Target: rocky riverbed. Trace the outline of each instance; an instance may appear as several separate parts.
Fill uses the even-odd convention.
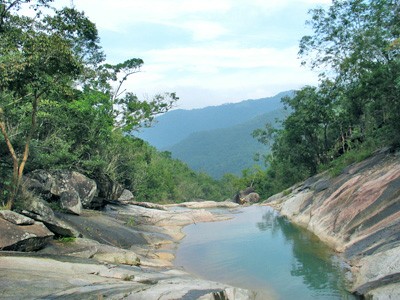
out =
[[[44,234],[47,245],[37,252],[0,251],[0,298],[5,299],[176,299],[256,299],[257,297],[253,292],[219,283],[202,280],[172,266],[174,249],[183,235],[181,230],[183,226],[199,222],[211,222],[226,219],[224,215],[215,214],[203,209],[187,210],[169,206],[162,206],[143,203],[135,205],[107,205],[103,211],[83,210],[80,216],[56,213],[57,221],[67,225],[80,233],[81,237],[56,239],[51,241],[53,234]],[[0,216],[3,229],[11,224],[23,230],[23,226],[37,226],[45,231],[45,228],[38,222],[22,216],[25,223],[18,225]],[[233,208],[238,205],[230,202],[222,203],[209,202],[198,204],[202,207],[226,207]],[[3,235],[0,239],[0,245],[4,250],[7,238]],[[33,240],[37,235],[31,232],[29,237]],[[187,204],[195,208],[196,204]]]
[[[174,252],[179,241],[183,238],[182,229],[185,225],[201,222],[212,222],[227,219],[226,215],[209,212],[206,208],[234,209],[239,205],[232,202],[190,202],[177,205],[159,205],[150,203],[134,202],[130,193],[110,183],[106,192],[96,192],[96,183],[75,172],[53,172],[37,171],[28,180],[28,185],[47,198],[29,203],[19,213],[3,210],[0,214],[0,299],[128,299],[259,299],[256,293],[224,284],[203,280],[173,267]],[[349,166],[339,176],[333,177],[326,173],[319,174],[265,201],[263,205],[273,206],[294,223],[306,228],[335,250],[342,253],[349,263],[353,277],[352,291],[369,299],[400,299],[400,154],[385,150],[377,153],[363,162]],[[59,200],[63,213],[51,211],[49,205]],[[239,197],[240,203],[247,203],[245,197]],[[101,194],[105,200],[111,198],[117,200],[103,202]],[[103,208],[97,211],[88,208]]]

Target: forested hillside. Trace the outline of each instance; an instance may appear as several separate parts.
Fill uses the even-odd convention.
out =
[[[385,146],[400,147],[400,1],[382,0],[373,1],[363,0],[347,0],[345,1],[334,1],[328,9],[317,8],[310,11],[310,19],[308,23],[312,30],[312,34],[301,39],[299,53],[304,65],[320,72],[320,81],[317,87],[307,86],[296,92],[295,97],[284,99],[285,105],[293,111],[278,129],[268,123],[265,128],[256,131],[256,135],[262,143],[272,143],[272,153],[266,158],[271,167],[265,172],[260,172],[247,178],[247,184],[252,183],[264,195],[270,195],[286,188],[298,181],[315,174],[319,171],[330,168],[333,173],[338,172],[346,165],[365,158],[378,148]]]
[[[32,1],[0,1],[0,8],[0,177],[0,207],[12,208],[21,204],[24,196],[24,174],[36,169],[67,169],[81,172],[101,183],[105,178],[119,183],[133,192],[137,200],[156,201],[181,201],[196,198],[221,200],[233,191],[227,191],[208,176],[193,172],[182,162],[171,159],[167,153],[160,153],[143,141],[127,134],[133,130],[150,125],[155,115],[168,111],[178,99],[174,92],[156,95],[151,99],[141,100],[133,93],[125,90],[124,84],[127,78],[139,72],[144,62],[139,58],[132,58],[114,65],[108,64],[100,43],[96,26],[82,12],[66,7],[58,10],[51,7],[52,0]]]
[[[156,123],[150,128],[145,128],[133,134],[147,141],[158,149],[163,150],[170,150],[171,147],[186,138],[193,133],[231,127],[237,125],[244,123],[262,114],[282,108],[281,98],[294,93],[290,91],[285,91],[273,97],[265,98],[254,100],[248,100],[237,103],[230,103],[218,106],[211,106],[200,109],[186,110],[173,110],[156,118]]]
[[[185,139],[178,143],[167,149],[172,152],[172,157],[179,159],[187,163],[193,170],[204,172],[217,179],[228,173],[241,176],[242,170],[251,168],[256,165],[265,170],[264,160],[257,160],[257,154],[261,153],[264,154],[269,151],[269,146],[259,143],[252,135],[253,131],[261,127],[267,122],[275,124],[277,120],[282,121],[287,113],[283,108],[257,116],[246,122],[231,127],[194,133]]]

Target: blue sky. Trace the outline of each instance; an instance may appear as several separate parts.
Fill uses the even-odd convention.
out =
[[[118,63],[130,58],[142,58],[145,63],[141,72],[132,76],[125,87],[142,98],[151,98],[154,94],[162,92],[176,92],[179,98],[178,107],[188,109],[271,96],[281,91],[298,88],[307,84],[316,84],[317,74],[301,66],[297,56],[299,39],[309,31],[305,25],[308,10],[317,6],[329,5],[330,0],[131,0],[81,0],[65,1],[68,6],[72,1],[76,8],[83,11],[98,27],[102,45],[110,63]]]

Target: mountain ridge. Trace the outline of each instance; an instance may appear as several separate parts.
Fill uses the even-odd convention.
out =
[[[159,150],[166,150],[188,137],[191,133],[230,127],[243,123],[257,116],[283,107],[281,102],[281,98],[293,94],[293,91],[285,91],[271,97],[256,99],[250,99],[235,103],[228,103],[216,106],[208,106],[204,108],[200,108],[189,110],[179,109],[168,112],[156,118],[156,124],[152,127],[143,129],[139,132],[135,133],[134,135],[148,142]]]

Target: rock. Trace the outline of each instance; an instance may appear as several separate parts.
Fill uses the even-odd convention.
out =
[[[132,251],[119,248],[108,245],[105,245],[93,240],[82,238],[77,238],[68,242],[54,240],[45,248],[38,252],[42,254],[53,255],[65,255],[84,258],[93,258],[99,261],[116,264],[133,265],[140,265],[140,258]]]
[[[391,285],[399,281],[400,267],[400,250],[399,246],[400,228],[400,160],[398,155],[382,151],[359,163],[353,164],[345,169],[339,176],[331,178],[325,173],[319,174],[299,185],[299,189],[292,187],[289,194],[282,193],[267,200],[269,205],[279,209],[281,214],[294,223],[306,228],[335,250],[343,253],[353,267],[353,275],[356,279],[352,288],[358,294],[374,295],[374,290],[385,290],[382,286]],[[396,287],[400,291],[400,283]]]
[[[22,214],[37,221],[44,223],[47,228],[51,231],[57,236],[66,237],[76,237],[80,236],[80,233],[68,225],[57,218],[56,217],[53,211],[48,205],[48,203],[40,199],[36,198],[32,198],[30,203],[26,205],[25,209],[19,212]]]
[[[258,202],[260,200],[260,196],[257,193],[253,192],[243,197],[242,200],[243,203],[249,203],[249,204]]]
[[[78,193],[74,190],[68,190],[60,193],[60,202],[61,208],[73,214],[80,215],[81,213],[82,208],[82,204]]]
[[[158,204],[154,203],[144,202],[134,202],[136,201],[130,203],[130,204],[147,208],[151,209],[166,210],[166,207],[163,205]]]
[[[114,251],[111,249],[107,249],[107,250],[103,248],[101,252],[96,253],[93,257],[94,259],[105,262],[116,264],[134,265],[136,266],[140,265],[140,260],[139,258],[134,252],[126,250],[122,250],[114,247],[109,247],[115,249]]]
[[[126,204],[124,203],[129,203],[133,201],[134,200],[134,196],[131,191],[130,191],[126,189],[124,189],[122,193],[117,200],[120,202]]]
[[[53,238],[54,234],[47,229],[43,224],[44,223],[36,222],[33,224],[20,226],[6,220],[0,217],[0,250],[23,251],[35,251],[42,248]]]
[[[234,202],[242,205],[243,204],[248,204],[258,202],[260,198],[258,194],[253,191],[255,190],[251,187],[249,187],[242,191],[241,191],[234,196],[233,201]]]
[[[31,257],[4,255],[0,254],[0,273],[8,275],[0,281],[0,287],[3,299],[104,299],[133,299],[137,300],[146,299],[216,299],[249,300],[256,299],[256,294],[250,291],[215,282],[200,279],[185,272],[177,270],[154,268],[140,268],[132,266],[124,266],[100,264],[94,260],[62,256],[42,257]]]
[[[81,233],[83,237],[97,241],[101,243],[125,249],[128,249],[134,245],[143,244],[147,244],[146,240],[140,232],[129,226],[126,226],[124,221],[117,219],[118,215],[113,215],[111,216],[99,211],[84,210],[80,216],[60,213],[56,213],[56,216],[61,220]]]
[[[53,232],[56,236],[65,237],[81,237],[82,235],[81,233],[61,220],[57,218],[53,219],[55,220],[49,221],[43,221],[43,222],[48,229]]]
[[[17,213],[13,211],[7,210],[0,210],[0,217],[16,225],[30,225],[34,224],[34,220],[30,218],[23,215]]]
[[[50,222],[54,220],[55,218],[53,210],[49,207],[48,203],[42,200],[35,197],[36,198],[32,198],[30,202],[26,204],[22,213],[23,214],[38,221],[43,221]]]
[[[124,190],[123,186],[111,179],[109,176],[102,174],[103,175],[98,175],[95,179],[97,183],[98,189],[98,198],[103,200],[118,200],[118,199],[122,194]]]
[[[66,192],[63,203],[71,202],[72,207],[75,207],[71,210],[77,211],[80,204],[77,203],[76,195],[78,195],[83,207],[88,208],[93,207],[92,202],[97,192],[97,187],[96,182],[77,172],[65,170],[48,171],[42,170],[36,170],[26,175],[25,185],[28,189],[33,190],[41,195],[42,198],[48,201],[59,201],[63,193]],[[68,194],[72,199],[67,201]]]
[[[228,200],[220,202],[212,201],[192,202],[185,202],[177,204],[173,204],[165,205],[165,207],[176,207],[176,206],[180,207],[184,207],[192,209],[209,208],[235,208],[239,206],[238,204]]]

